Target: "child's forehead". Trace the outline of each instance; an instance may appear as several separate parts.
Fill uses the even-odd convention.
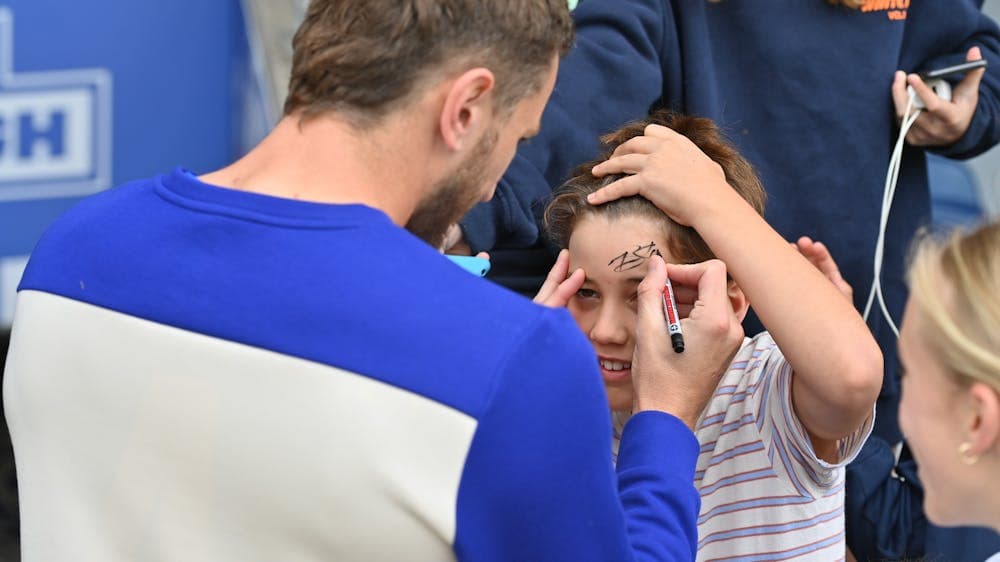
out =
[[[655,221],[644,217],[634,217],[627,219],[610,219],[600,216],[596,216],[589,220],[580,221],[576,226],[569,241],[568,247],[571,267],[584,267],[589,276],[597,268],[615,273],[626,273],[642,266],[654,255],[659,255],[669,261],[670,257],[665,232]]]
[[[623,273],[640,268],[651,258],[655,255],[663,257],[663,253],[657,245],[655,241],[641,242],[632,245],[626,246],[621,253],[616,252],[608,261],[607,265],[614,273]]]
[[[598,212],[586,213],[579,217],[574,226],[573,231],[575,232],[583,228],[595,230],[604,230],[616,234],[626,235],[633,232],[658,232],[662,237],[663,222],[647,215],[635,213],[622,214],[607,212]]]
[[[639,246],[648,251],[656,248],[664,252],[667,241],[667,235],[662,225],[648,217],[640,216],[614,217],[600,214],[583,216],[575,225],[570,237],[569,246],[585,249],[598,247],[619,246]]]

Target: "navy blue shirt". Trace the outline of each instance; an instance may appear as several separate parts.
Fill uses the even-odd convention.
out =
[[[980,88],[978,106],[966,134],[955,144],[936,150],[949,157],[971,157],[993,146],[1000,138],[1000,31],[973,0],[868,2],[869,7],[855,10],[818,0],[722,1],[586,0],[576,9],[577,45],[561,64],[555,90],[543,116],[541,134],[521,148],[491,201],[474,208],[462,221],[464,236],[474,251],[491,250],[494,261],[492,278],[515,289],[531,294],[542,281],[554,254],[545,246],[540,217],[552,188],[564,181],[575,166],[598,156],[598,137],[646,115],[651,107],[663,106],[714,119],[758,171],[768,194],[766,220],[789,241],[807,235],[826,243],[854,291],[857,308],[862,309],[869,293],[885,177],[898,129],[890,89],[896,69],[912,72],[961,62],[970,46],[979,45],[989,65]],[[898,326],[905,301],[904,259],[916,230],[930,221],[930,203],[924,150],[906,146],[887,232],[882,284],[889,310]],[[895,419],[898,400],[894,337],[876,310],[869,322],[887,359],[877,432],[893,443],[901,438]],[[761,325],[750,321],[746,329],[753,334]]]

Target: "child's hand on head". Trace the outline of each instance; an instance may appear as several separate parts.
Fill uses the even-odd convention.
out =
[[[609,159],[593,168],[592,173],[597,177],[614,174],[631,174],[600,189],[588,197],[590,203],[596,205],[632,195],[640,195],[649,200],[679,224],[691,226],[702,205],[735,193],[728,185],[722,167],[706,155],[688,138],[664,126],[652,124],[646,127],[644,135],[632,138],[618,146]]]

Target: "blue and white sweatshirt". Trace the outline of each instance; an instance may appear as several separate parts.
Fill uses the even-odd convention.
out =
[[[50,227],[33,253],[20,287],[2,397],[18,464],[23,560],[133,561],[138,560],[358,560],[691,560],[694,555],[699,497],[692,483],[699,446],[690,430],[667,413],[644,413],[628,424],[616,472],[609,453],[611,424],[593,351],[566,311],[546,308],[466,273],[372,207],[329,205],[281,199],[207,185],[180,169],[172,174],[130,183],[86,199]]]

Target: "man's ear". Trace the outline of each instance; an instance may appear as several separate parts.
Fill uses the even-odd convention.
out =
[[[448,148],[454,151],[459,151],[478,140],[477,130],[484,128],[485,123],[492,114],[493,97],[495,82],[495,78],[492,72],[485,68],[474,68],[464,72],[453,81],[447,91],[441,112],[439,125],[442,138]]]
[[[981,382],[975,382],[967,389],[967,397],[970,401],[973,414],[967,427],[968,435],[967,441],[970,446],[968,453],[973,456],[983,456],[998,448],[1000,437],[1000,394],[990,386]]]
[[[740,322],[744,320],[749,308],[749,300],[741,289],[734,280],[730,279],[727,285],[727,294],[729,298],[735,315]]]

